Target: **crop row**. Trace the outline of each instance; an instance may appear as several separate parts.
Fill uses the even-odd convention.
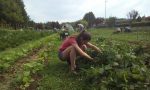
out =
[[[141,46],[136,45],[132,46],[127,44],[128,43],[122,43],[122,42],[106,40],[105,38],[97,38],[96,42],[100,47],[102,49],[103,53],[99,53],[89,50],[88,52],[96,61],[96,63],[92,62],[88,62],[90,61],[83,59],[85,58],[80,58],[77,62],[78,65],[77,65],[81,70],[81,76],[84,76],[86,86],[87,85],[89,86],[84,88],[86,89],[93,90],[104,90],[108,89],[115,90],[146,90],[150,89],[150,65],[149,61],[150,57],[150,51],[145,51],[145,49]]]
[[[29,41],[33,41],[49,35],[51,35],[52,32],[45,32],[31,31],[28,30],[24,31],[18,31],[4,30],[0,30],[0,52],[10,48],[14,48]]]
[[[31,90],[29,89],[36,89],[37,87],[38,81],[41,77],[42,79],[42,72],[45,66],[49,63],[50,57],[50,53],[52,50],[52,45],[54,44],[51,44],[52,39],[53,35],[51,38],[50,36],[48,41],[50,42],[45,43],[43,47],[43,50],[39,52],[38,51],[37,58],[34,60],[30,60],[30,62],[23,64],[23,68],[22,71],[17,73],[12,83],[11,82],[11,86],[15,89],[23,89],[23,90],[27,89]]]
[[[32,52],[32,51],[41,47],[46,43],[49,42],[49,38],[50,40],[49,36],[47,37],[45,37],[41,39],[35,41],[31,41],[27,43],[21,45],[15,48],[4,51],[0,53],[0,73],[4,72],[5,71],[9,69],[7,68],[9,68],[18,60],[23,57],[28,56],[28,54]]]

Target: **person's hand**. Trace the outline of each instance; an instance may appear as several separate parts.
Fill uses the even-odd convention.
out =
[[[89,59],[93,62],[96,62],[96,60],[94,60],[94,58]]]
[[[98,50],[96,51],[100,52],[102,51],[98,48]]]
[[[100,53],[102,53],[102,50],[100,49],[96,50]]]
[[[92,57],[88,58],[92,61],[94,60]]]

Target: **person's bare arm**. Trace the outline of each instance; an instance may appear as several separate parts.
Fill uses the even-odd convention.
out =
[[[87,45],[87,47],[91,48],[96,51],[101,52],[102,52],[98,47],[88,42],[86,45]]]
[[[93,58],[91,57],[81,49],[80,48],[77,44],[73,44],[73,45],[77,51],[80,55],[85,57],[93,61]]]

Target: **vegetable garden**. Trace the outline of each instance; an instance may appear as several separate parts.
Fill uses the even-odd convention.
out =
[[[8,45],[5,49],[5,45],[1,48],[0,57],[0,90],[7,90],[11,88],[11,90],[149,90],[150,88],[150,46],[149,41],[146,42],[136,41],[131,34],[127,34],[129,38],[127,38],[123,39],[123,34],[114,35],[110,35],[109,30],[104,31],[98,30],[91,30],[92,36],[93,34],[92,42],[102,49],[103,53],[98,53],[89,49],[88,48],[87,53],[91,55],[97,62],[91,62],[81,57],[77,59],[78,75],[74,75],[68,72],[67,63],[60,61],[57,56],[59,46],[62,42],[59,40],[59,36],[56,32],[55,34],[44,32],[27,31],[23,32],[19,31],[2,31],[3,35],[4,36],[0,36],[1,40],[6,40]],[[12,42],[16,42],[21,43],[11,46]],[[3,44],[4,41],[1,41],[0,43]],[[131,41],[128,39],[132,37]],[[15,34],[20,32],[21,34]],[[21,38],[22,37],[27,38],[25,39]],[[21,35],[17,37],[16,35]],[[115,38],[118,36],[120,38]],[[12,37],[12,41],[10,40]],[[17,40],[20,38],[21,40]]]

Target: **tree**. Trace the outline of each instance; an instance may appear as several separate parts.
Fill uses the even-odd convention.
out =
[[[0,0],[0,23],[6,22],[7,24],[11,24],[11,27],[12,25],[15,29],[16,28],[21,25],[21,27],[23,23],[24,24],[28,22],[29,21],[29,17],[28,17],[26,12],[24,8],[24,4],[22,0]]]
[[[47,22],[45,25],[45,29],[54,29],[55,28],[60,29],[61,28],[61,24],[60,26],[59,22]]]
[[[150,21],[150,16],[146,16],[148,17],[145,17],[145,21]]]
[[[96,18],[94,23],[97,25],[102,24],[104,22],[104,18]]]
[[[115,22],[117,18],[115,17],[109,17],[107,20],[107,22],[108,26],[112,26],[111,27],[115,26]]]
[[[29,21],[29,17],[26,12],[24,6],[25,8],[23,1],[21,0],[15,0],[18,5],[20,8],[21,13],[23,16],[24,23],[25,23]]]
[[[36,23],[35,26],[36,30],[43,30],[44,28],[44,24],[42,23]]]
[[[27,23],[28,28],[29,27],[34,27],[35,26],[35,22],[31,20]]]
[[[136,21],[139,16],[139,15],[138,11],[134,10],[130,11],[127,15],[127,16],[131,22],[131,23]]]
[[[95,20],[95,16],[94,16],[93,12],[89,12],[84,15],[83,20],[86,20],[88,23],[88,27],[92,27],[92,25],[93,25]]]
[[[142,17],[140,15],[139,17],[138,15],[137,22],[141,22],[142,21]]]
[[[85,28],[89,27],[88,26],[88,22],[85,20],[80,20],[79,23],[84,25]]]

